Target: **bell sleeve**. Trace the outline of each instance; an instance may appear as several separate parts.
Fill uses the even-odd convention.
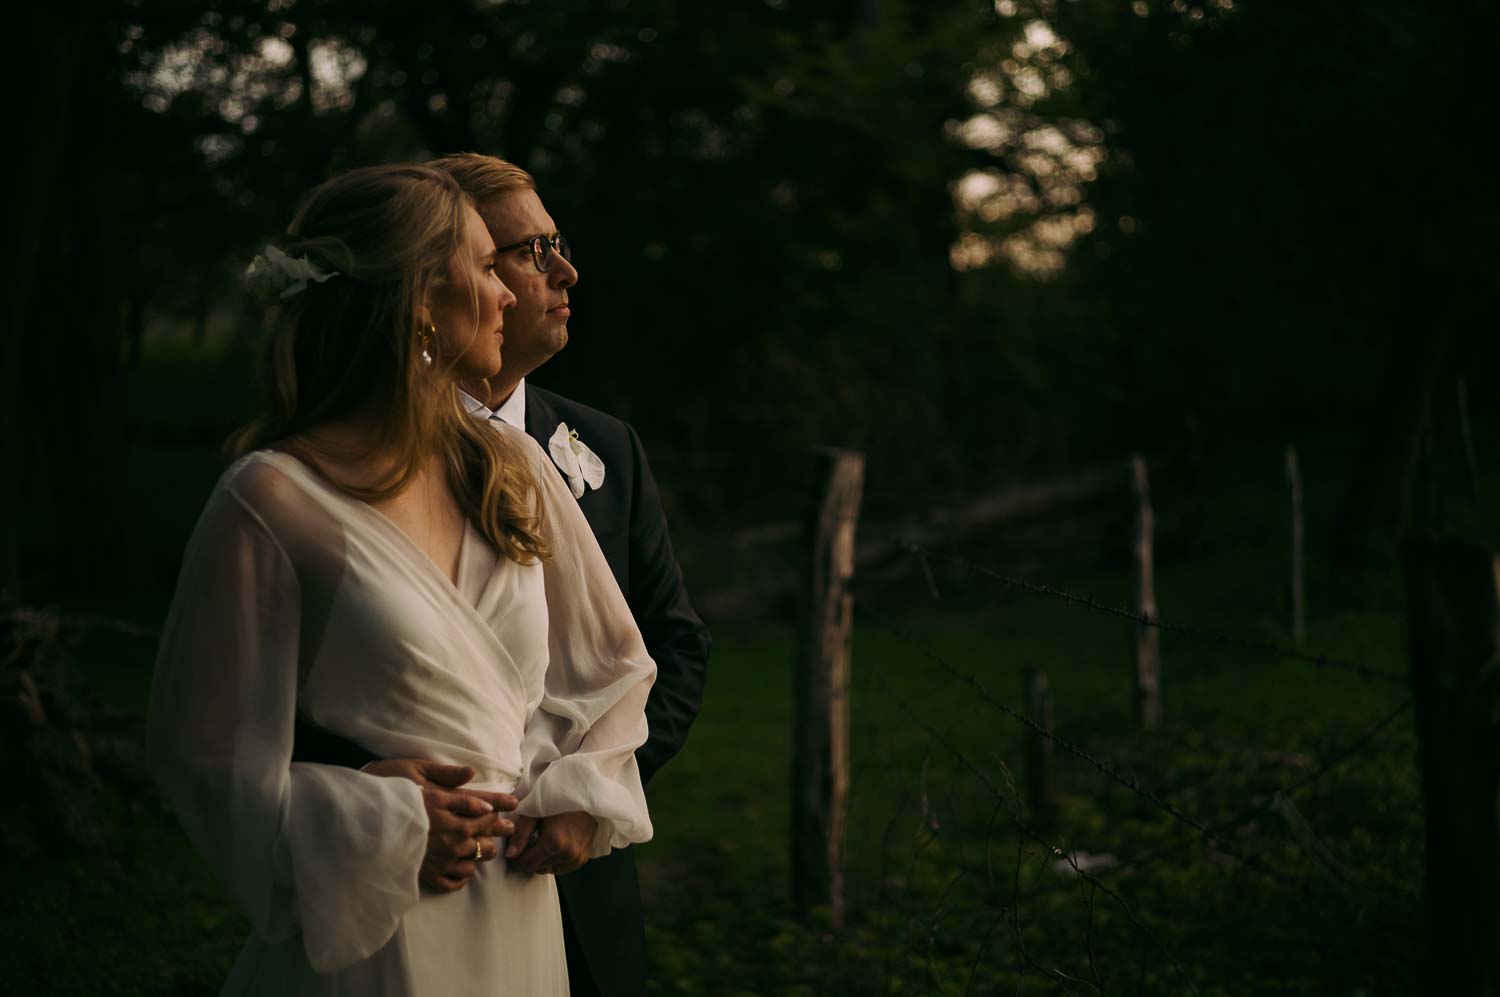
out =
[[[401,918],[419,899],[418,873],[426,850],[428,823],[420,789],[409,780],[378,777],[335,766],[291,762],[302,598],[294,565],[256,507],[268,489],[233,487],[263,471],[253,483],[294,487],[262,463],[231,481],[232,470],[210,499],[190,541],[158,653],[149,708],[147,737],[151,771],[194,844],[232,900],[266,941],[281,941],[300,930],[309,965],[319,972],[341,969],[375,952],[391,938]]]
[[[542,568],[549,617],[548,640],[549,659],[541,701],[528,720],[522,748],[525,769],[517,791],[522,798],[517,813],[540,818],[573,811],[587,812],[599,822],[589,857],[599,857],[614,848],[650,840],[652,830],[634,751],[647,739],[645,706],[656,672],[625,599],[576,500],[533,440],[516,430],[512,438],[531,455],[551,557]]]

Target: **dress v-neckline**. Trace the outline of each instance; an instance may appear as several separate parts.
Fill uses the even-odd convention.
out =
[[[369,503],[343,492],[294,455],[281,450],[265,449],[261,453],[289,459],[304,476],[310,479],[321,489],[346,503],[359,508],[385,532],[395,536],[400,544],[405,547],[409,558],[421,565],[423,570],[436,578],[455,599],[476,612],[484,592],[478,592],[472,601],[467,597],[461,587],[470,559],[470,534],[474,528],[472,522],[465,515],[455,573],[457,578],[451,578],[416,540],[385,513]]]
[[[464,525],[460,538],[453,578],[439,565],[429,552],[418,543],[415,538],[389,516],[373,504],[351,497],[352,500],[363,506],[380,519],[391,530],[398,534],[415,555],[419,555],[421,560],[452,589],[462,597],[461,583],[465,576],[466,556],[469,545],[469,534],[472,526],[467,517],[464,517]]]

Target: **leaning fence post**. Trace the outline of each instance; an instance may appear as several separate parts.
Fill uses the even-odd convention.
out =
[[[1026,729],[1025,752],[1027,796],[1030,812],[1034,820],[1044,826],[1051,823],[1054,813],[1051,777],[1052,743],[1041,731],[1051,731],[1053,724],[1053,702],[1046,673],[1036,669],[1026,668],[1023,677],[1023,691],[1026,715],[1037,726]]]
[[[792,784],[791,872],[794,909],[802,917],[819,904],[830,907],[835,928],[842,925],[844,913],[842,857],[849,784],[849,641],[852,628],[852,594],[855,536],[864,472],[864,456],[857,452],[827,448],[816,452],[816,489],[806,525],[805,603],[800,648],[794,682],[794,740]]]
[[[1427,912],[1431,950],[1425,992],[1467,997],[1500,993],[1500,780],[1500,567],[1494,553],[1477,545],[1419,540],[1407,545],[1406,563],[1412,670],[1426,814]]]
[[[1154,515],[1151,504],[1147,466],[1144,457],[1134,456],[1130,463],[1133,506],[1133,536],[1132,540],[1134,613],[1144,621],[1157,619],[1157,608],[1154,593]],[[1137,721],[1143,729],[1156,728],[1161,721],[1159,630],[1143,621],[1135,624],[1134,685],[1134,701]]]
[[[1289,504],[1290,538],[1288,594],[1292,633],[1295,643],[1302,644],[1305,638],[1303,493],[1298,456],[1295,447],[1287,446],[1285,454],[1285,470],[1288,484]]]

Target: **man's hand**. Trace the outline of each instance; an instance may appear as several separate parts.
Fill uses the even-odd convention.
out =
[[[469,766],[447,764],[429,760],[408,758],[381,760],[368,763],[360,770],[373,775],[403,777],[412,781],[424,790],[424,798],[432,791],[432,799],[440,806],[446,801],[458,807],[456,797],[469,796],[485,800],[496,811],[512,811],[518,806],[517,800],[512,794],[471,789],[453,793],[475,776],[475,770]]]
[[[568,812],[541,819],[519,815],[514,818],[515,827],[506,855],[516,870],[530,874],[562,874],[574,871],[586,864],[598,824],[594,817],[584,812]],[[534,828],[536,832],[535,840],[530,840]]]
[[[391,759],[369,763],[362,770],[376,776],[408,778],[422,788],[423,802],[429,818],[428,848],[418,877],[423,884],[443,892],[454,892],[463,888],[476,871],[478,862],[496,858],[498,846],[494,839],[515,834],[514,822],[496,812],[514,810],[519,802],[511,794],[459,788],[475,776],[474,768],[420,759]]]

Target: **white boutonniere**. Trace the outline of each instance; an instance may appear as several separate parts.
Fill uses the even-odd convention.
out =
[[[586,486],[597,489],[602,485],[605,475],[605,468],[601,459],[588,447],[579,440],[577,430],[570,430],[566,423],[560,423],[549,441],[549,453],[565,477],[575,498],[582,498]]]

